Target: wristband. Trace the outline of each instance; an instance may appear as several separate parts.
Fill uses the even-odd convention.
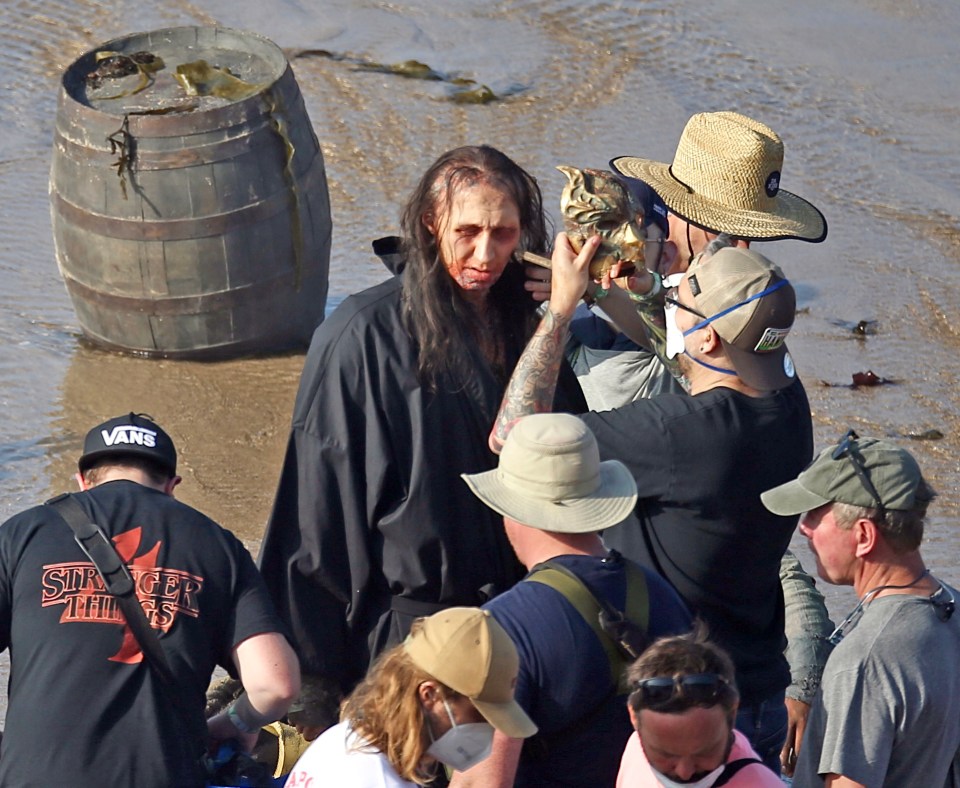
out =
[[[228,708],[227,713],[228,721],[240,732],[246,734],[254,733],[259,731],[259,726],[253,726],[244,721],[240,716],[235,707],[235,704],[231,704]]]
[[[662,277],[656,272],[650,271],[653,281],[653,283],[649,291],[644,294],[638,294],[628,290],[628,294],[633,301],[644,302],[649,302],[661,292],[662,286]]]

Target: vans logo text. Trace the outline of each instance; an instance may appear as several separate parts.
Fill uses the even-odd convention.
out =
[[[119,444],[136,444],[151,448],[156,446],[156,432],[142,427],[121,425],[113,428],[111,431],[101,430],[101,436],[106,446],[110,447]]]

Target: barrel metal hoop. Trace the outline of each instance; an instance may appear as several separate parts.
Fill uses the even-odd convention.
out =
[[[106,216],[85,210],[68,201],[54,189],[51,196],[56,212],[63,221],[87,229],[105,237],[136,241],[163,241],[194,240],[198,238],[220,236],[235,228],[257,224],[273,217],[290,208],[294,198],[289,190],[276,192],[266,199],[232,211],[207,216],[180,219],[148,220],[136,217],[125,219]],[[324,170],[320,167],[312,167],[301,187],[304,193],[309,194]]]
[[[228,308],[235,308],[245,303],[262,302],[275,293],[290,292],[294,275],[294,271],[285,271],[281,275],[226,290],[202,294],[167,297],[135,297],[109,293],[89,287],[65,273],[63,277],[68,291],[72,296],[81,298],[87,303],[96,304],[118,312],[129,313],[139,313],[157,316],[174,316],[212,313]]]
[[[250,139],[255,133],[262,133],[269,125],[265,123],[263,127],[251,129],[250,133],[200,146],[185,146],[179,149],[166,151],[154,150],[145,150],[142,145],[138,145],[132,168],[136,171],[150,171],[176,169],[228,161],[250,151],[251,146]],[[97,148],[89,144],[80,144],[58,132],[55,142],[66,157],[84,165],[97,164],[109,159],[114,155],[109,147]]]

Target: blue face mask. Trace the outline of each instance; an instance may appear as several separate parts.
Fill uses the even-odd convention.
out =
[[[705,319],[687,331],[681,331],[677,325],[676,318],[679,307],[675,304],[668,302],[664,305],[666,329],[666,341],[665,354],[668,360],[685,353],[691,360],[704,367],[723,374],[736,375],[736,371],[711,365],[703,361],[692,354],[686,352],[685,343],[685,337],[708,324],[715,318]],[[683,275],[676,275],[678,280],[670,286],[676,286]],[[672,278],[668,277],[664,282]]]

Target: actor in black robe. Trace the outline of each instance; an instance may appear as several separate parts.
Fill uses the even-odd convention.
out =
[[[414,618],[453,605],[478,605],[513,585],[525,574],[505,536],[501,517],[480,503],[459,477],[497,467],[486,441],[504,392],[505,379],[495,373],[476,347],[470,346],[472,374],[460,382],[446,376],[434,387],[421,385],[417,372],[418,347],[400,320],[402,274],[347,299],[316,331],[304,367],[294,410],[293,425],[275,504],[261,549],[259,564],[281,616],[291,625],[305,676],[319,676],[341,692],[349,692],[379,653],[402,640]],[[587,409],[572,369],[564,367],[556,403],[557,409],[581,413]],[[510,292],[531,312],[537,305],[524,291],[521,265],[511,262],[491,296]],[[394,239],[385,239],[375,248],[392,271],[398,269]],[[508,376],[527,338],[507,337]]]

